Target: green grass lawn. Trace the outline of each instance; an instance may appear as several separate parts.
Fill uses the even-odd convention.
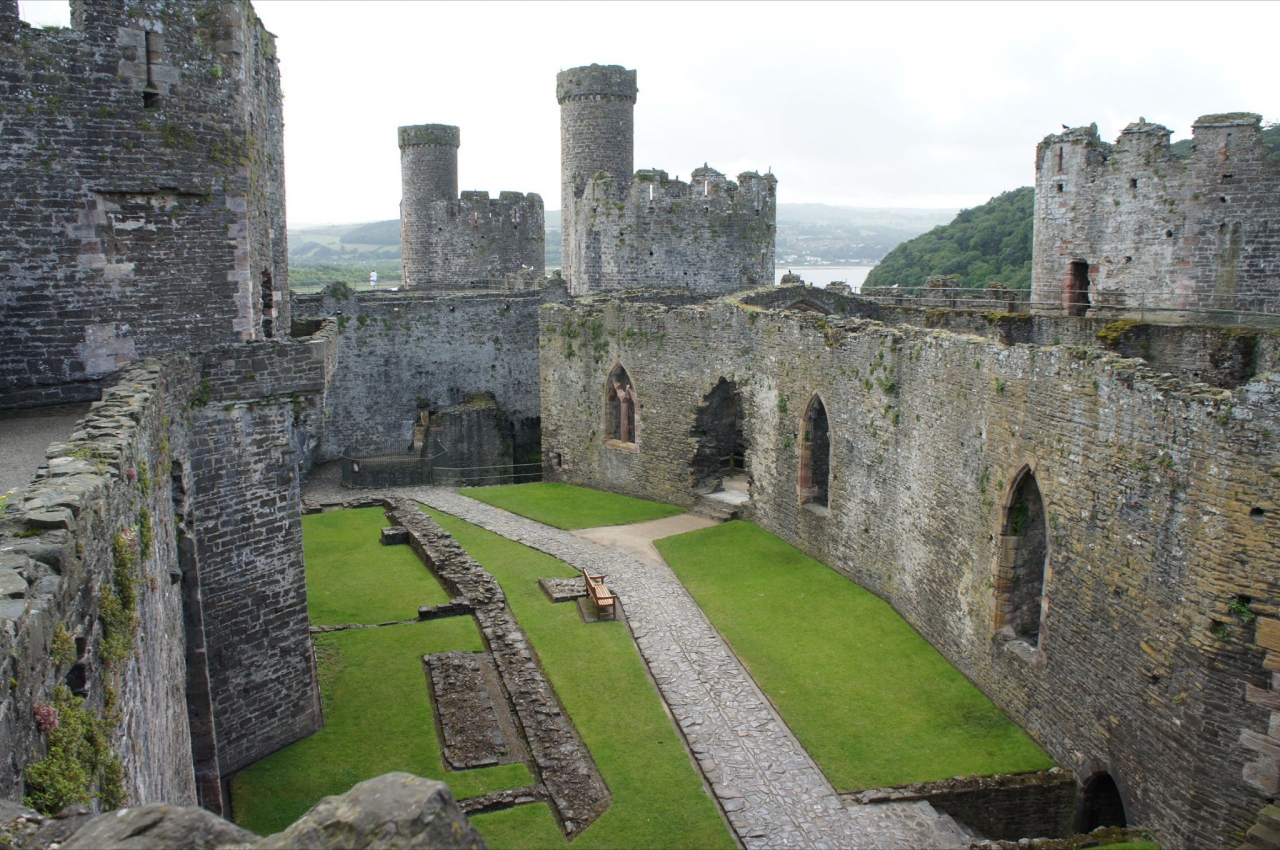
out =
[[[836,788],[842,791],[941,779],[959,775],[1027,772],[1054,766],[1046,754],[918,634],[886,602],[751,523],[737,521],[658,540],[655,545],[741,659]]]
[[[483,648],[478,630],[470,616],[417,623],[331,633],[315,637],[326,728],[260,761],[234,776],[231,784],[235,822],[262,836],[283,830],[325,796],[344,793],[356,783],[395,770],[446,781],[459,798],[531,784],[534,779],[523,763],[447,773],[441,762],[421,655],[452,650],[479,651]]]
[[[383,546],[380,541],[380,529],[388,524],[381,506],[308,515],[302,518],[309,614],[313,624],[372,623],[416,618],[419,606],[440,604],[448,601],[448,596],[435,578],[408,546]]]
[[[562,703],[591,752],[612,794],[612,806],[573,842],[573,847],[733,848],[734,843],[699,778],[622,622],[582,623],[574,604],[551,604],[536,585],[539,577],[578,575],[577,571],[554,558],[437,511],[426,511],[502,584],[513,612],[524,629]],[[546,805],[536,805],[479,815],[472,819],[493,848],[567,847]],[[483,492],[547,485],[518,485],[512,488],[484,488]]]
[[[683,513],[683,509],[676,506],[561,483],[542,482],[461,489],[460,493],[491,505],[561,529],[574,529],[627,524],[657,519]]]

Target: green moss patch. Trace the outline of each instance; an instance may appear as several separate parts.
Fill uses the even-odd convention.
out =
[[[556,559],[440,512],[426,511],[501,583],[513,611],[538,655],[544,671],[593,756],[612,795],[611,808],[574,840],[573,847],[731,848],[735,845],[699,778],[622,622],[582,623],[574,604],[552,605],[537,586],[538,577],[575,576],[577,571]],[[566,847],[547,806],[528,806],[475,817],[474,822],[494,848]],[[547,486],[519,485],[504,490]]]
[[[448,596],[435,578],[407,545],[385,546],[380,542],[380,529],[388,524],[381,506],[309,515],[302,518],[308,602],[311,621],[319,626],[349,623],[373,623],[416,618],[419,606],[441,604],[448,601]]]
[[[561,483],[539,482],[533,483],[466,489],[458,491],[474,499],[560,529],[574,529],[627,524],[658,519],[683,513],[681,507]]]
[[[656,541],[656,546],[838,790],[845,791],[942,779],[958,775],[1028,772],[1053,767],[1049,757],[891,608],[887,603],[766,531],[746,522],[732,522]]]

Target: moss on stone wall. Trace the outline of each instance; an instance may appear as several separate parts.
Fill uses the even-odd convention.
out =
[[[53,815],[72,803],[89,803],[96,799],[104,810],[116,809],[125,802],[123,786],[123,765],[111,748],[111,733],[120,720],[112,698],[100,717],[84,708],[85,700],[74,696],[66,686],[57,686],[52,703],[37,707],[36,714],[41,729],[47,736],[48,753],[45,759],[28,765],[24,773],[27,791],[23,803],[47,815]]]

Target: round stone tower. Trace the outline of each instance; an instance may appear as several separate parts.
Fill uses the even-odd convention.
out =
[[[457,126],[434,124],[399,127],[402,171],[402,199],[406,208],[414,203],[438,200],[455,200],[458,196],[457,152],[460,144],[460,132]]]
[[[629,185],[633,170],[634,148],[634,107],[637,92],[636,72],[616,65],[604,66],[595,64],[562,72],[557,75],[557,99],[561,107],[562,145],[562,185],[580,193],[585,182],[599,171],[610,172],[619,188]]]
[[[457,161],[460,133],[458,126],[435,124],[401,126],[398,131],[402,168],[401,237],[404,286],[409,287],[426,283],[434,241],[436,209],[441,201],[448,202],[458,200],[458,174]]]
[[[637,93],[636,72],[617,65],[592,65],[565,70],[557,75],[557,100],[561,107],[562,153],[562,205],[563,273],[571,288],[576,256],[575,201],[581,196],[586,182],[601,171],[612,175],[614,196],[622,197],[630,186],[634,164],[634,107]]]

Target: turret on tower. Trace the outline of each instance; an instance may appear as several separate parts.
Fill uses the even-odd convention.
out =
[[[398,132],[402,166],[401,239],[405,287],[424,289],[523,289],[536,285],[545,268],[545,229],[543,204],[539,195],[503,191],[497,199],[490,199],[487,192],[465,192],[459,197],[458,166],[459,128],[451,125],[426,124],[400,127]]]
[[[666,172],[651,170],[634,173],[634,107],[637,93],[636,72],[616,65],[593,65],[566,70],[557,75],[556,99],[561,106],[563,275],[573,295],[622,290],[684,290],[707,293],[727,292],[772,284],[775,231],[776,181],[771,174],[742,173],[736,184],[709,166],[695,171],[693,184],[668,179]]]
[[[625,187],[630,181],[634,168],[634,108],[637,95],[636,72],[616,65],[603,66],[594,64],[562,72],[557,75],[557,100],[561,107],[562,147],[562,209],[568,209],[569,197],[581,196],[586,182],[601,171],[613,176],[615,187]]]

